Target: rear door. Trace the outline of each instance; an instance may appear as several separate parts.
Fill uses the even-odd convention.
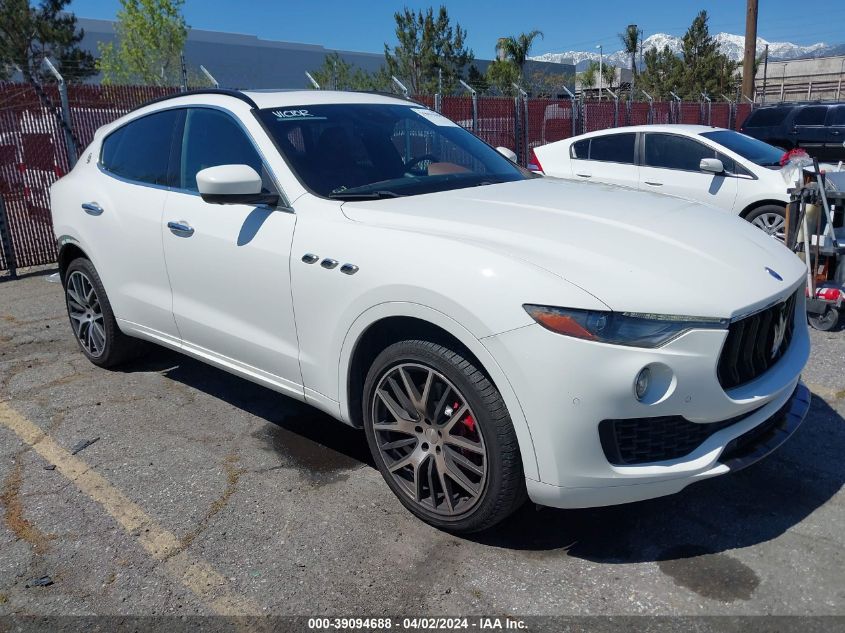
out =
[[[729,173],[734,167],[733,160],[701,142],[692,138],[676,134],[646,132],[643,136],[642,164],[640,168],[640,189],[684,198],[714,206],[727,211],[733,211],[737,193],[737,178]],[[698,169],[702,158],[717,158],[723,161],[726,171],[722,174],[714,174]]]
[[[639,167],[635,164],[636,144],[636,133],[632,132],[599,135],[576,142],[572,147],[572,159],[573,175],[579,179],[637,188],[639,183]],[[581,158],[586,152],[586,159]]]
[[[827,116],[826,122],[825,159],[830,160],[845,160],[845,104],[830,107]]]
[[[96,264],[117,319],[152,336],[175,342],[179,339],[172,313],[172,297],[162,249],[161,224],[169,180],[168,168],[183,110],[169,109],[139,117],[114,131],[103,140],[98,166],[101,173],[79,210],[80,226],[95,236]]]
[[[823,152],[826,136],[825,120],[827,115],[828,106],[824,105],[803,106],[794,118],[792,128],[788,131],[794,146],[803,148],[812,156],[818,157]]]

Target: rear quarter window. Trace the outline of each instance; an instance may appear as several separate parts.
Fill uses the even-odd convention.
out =
[[[585,139],[576,142],[571,145],[571,158],[576,159],[580,159],[585,160],[588,158],[590,139]]]
[[[785,119],[791,109],[790,107],[773,107],[769,108],[761,108],[753,110],[743,125],[745,128],[776,126],[781,124]]]

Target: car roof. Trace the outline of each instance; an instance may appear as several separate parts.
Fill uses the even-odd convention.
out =
[[[609,128],[583,134],[567,139],[571,141],[614,133],[635,132],[658,132],[679,133],[689,135],[699,135],[704,132],[723,130],[728,129],[713,126],[686,124],[652,124],[648,125],[624,126],[623,127]]]
[[[372,104],[376,103],[408,105],[414,103],[402,97],[375,92],[341,91],[325,90],[243,90],[243,94],[252,99],[259,108],[267,108],[330,104],[336,103],[341,104]]]

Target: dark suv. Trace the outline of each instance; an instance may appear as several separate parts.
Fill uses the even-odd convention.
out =
[[[739,131],[774,145],[790,149],[797,147],[805,149],[810,155],[822,160],[845,160],[845,104],[807,104],[803,105],[781,105],[757,108],[749,115]]]

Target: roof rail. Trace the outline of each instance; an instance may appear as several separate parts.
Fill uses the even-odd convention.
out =
[[[180,92],[156,98],[141,104],[129,112],[132,112],[146,106],[171,99],[180,97],[207,94],[213,94],[234,97],[248,104],[253,109],[258,109],[257,104],[248,96],[241,91],[225,89],[207,88],[209,89],[201,89],[191,90],[184,92]]]

